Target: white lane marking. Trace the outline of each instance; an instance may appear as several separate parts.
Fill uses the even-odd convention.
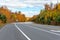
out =
[[[32,40],[20,29],[15,23],[15,27],[25,36],[28,40]]]
[[[27,26],[38,30],[39,30],[49,33],[54,34],[58,36],[60,36],[60,34],[49,31],[39,28],[30,26]]]
[[[56,32],[60,32],[60,30],[51,30],[49,31]]]

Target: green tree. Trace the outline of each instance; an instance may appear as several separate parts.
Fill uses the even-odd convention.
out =
[[[52,21],[50,17],[47,18],[47,23],[50,24],[51,22]]]
[[[55,19],[56,22],[60,23],[60,16],[57,16]]]
[[[2,22],[5,23],[6,23],[6,16],[2,14],[0,14],[0,20],[4,21]]]

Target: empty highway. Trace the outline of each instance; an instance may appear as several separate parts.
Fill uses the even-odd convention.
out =
[[[59,29],[60,31],[60,26],[55,26],[47,25],[37,24],[30,22],[22,22],[20,23],[15,23],[7,24],[1,29],[0,30],[0,40],[60,40],[60,32]]]

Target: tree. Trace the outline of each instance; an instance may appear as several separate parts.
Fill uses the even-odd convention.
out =
[[[5,23],[6,23],[6,16],[2,14],[0,14],[0,20],[4,21],[2,22]]]
[[[50,17],[47,18],[47,23],[50,24],[51,22],[52,21]]]
[[[42,23],[46,24],[45,23],[49,24],[53,24],[51,23],[56,24],[56,23],[60,24],[60,4],[58,4],[54,6],[55,7],[51,9],[51,6],[49,10],[47,9],[50,7],[46,6],[45,7],[46,9],[41,10],[40,13],[35,20],[35,22]]]
[[[55,19],[56,22],[59,23],[60,23],[60,16],[57,16]]]
[[[12,18],[15,23],[17,19],[17,18],[16,14],[12,13],[11,15],[11,19]]]

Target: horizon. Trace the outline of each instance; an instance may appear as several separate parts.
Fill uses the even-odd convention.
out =
[[[50,4],[51,3],[56,4],[57,2],[60,3],[60,0],[56,1],[58,0],[1,0],[0,3],[0,7],[3,6],[7,6],[7,8],[13,12],[21,11],[24,15],[25,14],[26,17],[32,17],[34,15],[38,15],[40,12],[40,10],[44,9],[44,5],[46,4]]]

